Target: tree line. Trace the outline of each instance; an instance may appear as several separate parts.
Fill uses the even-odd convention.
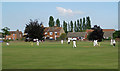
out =
[[[63,29],[68,32],[68,31],[73,32],[73,30],[76,32],[81,32],[85,30],[82,30],[87,28],[88,30],[90,28],[95,31],[92,31],[94,32],[88,33],[90,34],[86,37],[90,40],[95,40],[93,39],[100,41],[102,41],[103,35],[104,34],[102,28],[100,28],[100,26],[95,25],[93,26],[95,27],[91,28],[91,23],[90,25],[86,23],[91,21],[88,21],[84,20],[84,22],[79,21],[81,22],[78,21],[78,20],[74,22],[74,29],[73,26],[73,21],[70,21],[70,24],[64,21],[63,20],[64,25],[63,23]],[[28,38],[31,42],[34,38],[35,39],[43,40],[44,38],[44,29],[45,29],[42,22],[40,24],[37,19],[35,20],[30,19],[30,20],[26,26],[24,32],[25,33],[27,33],[27,35],[24,35],[24,36],[26,40],[25,39],[25,42]],[[2,32],[1,33],[3,38],[7,37],[6,36],[6,35],[10,35],[9,30],[10,32],[10,28],[6,27],[5,26],[2,30],[1,28]],[[120,30],[116,31],[113,33],[113,39],[118,38],[120,38]],[[60,22],[58,18],[56,21],[57,23],[56,24],[59,24],[56,26],[60,27]],[[80,27],[83,26],[79,24],[84,23],[86,26],[86,24],[90,26]],[[61,37],[62,40],[64,36],[65,38],[65,34],[64,33]],[[4,40],[7,41],[7,39]],[[51,27],[53,26],[48,26]],[[80,20],[82,20],[81,18]],[[55,21],[54,23],[55,25]],[[64,27],[65,26],[67,27]]]
[[[91,21],[89,16],[85,17],[87,18],[84,17],[76,20],[77,21],[72,21],[72,20],[69,22],[63,21],[63,24],[61,24],[59,19],[55,19],[57,20],[55,22],[53,16],[50,16],[49,19],[49,24],[48,22],[49,27],[57,26],[58,27],[63,27],[63,28],[65,32],[65,33],[72,32],[83,32],[87,29],[91,29]]]

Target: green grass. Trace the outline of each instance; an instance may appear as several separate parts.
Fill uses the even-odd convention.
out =
[[[64,44],[60,44],[60,42],[48,42],[40,43],[40,46],[37,46],[35,42],[33,46],[28,42],[10,42],[10,46],[6,46],[4,42],[2,47],[3,54],[3,58],[2,56],[3,62],[2,60],[3,64],[2,65],[3,69],[117,69],[118,67],[118,49],[117,45],[114,49],[110,44],[110,42],[101,42],[101,46],[93,47],[93,43],[91,42],[79,42],[81,41],[77,42],[77,48],[72,48],[72,42],[69,46],[66,42]]]

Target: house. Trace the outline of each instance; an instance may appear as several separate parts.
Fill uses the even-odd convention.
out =
[[[19,41],[22,37],[23,36],[21,31],[17,30],[15,31],[9,31],[10,35],[6,35],[5,39],[8,39],[11,40],[9,39],[16,40],[18,39]]]
[[[86,33],[87,32],[68,32],[67,36],[69,40],[72,40],[73,38],[82,39],[82,40],[86,38],[84,38]]]
[[[116,31],[113,29],[103,29],[104,35],[102,36],[106,39],[110,38],[108,37],[113,38],[113,33]]]
[[[87,39],[87,37],[89,34],[90,33],[94,31],[92,29],[88,29],[86,30],[85,39]]]
[[[104,35],[102,36],[106,39],[110,38],[108,37],[113,38],[113,36],[112,36],[115,31],[114,29],[103,29]],[[86,32],[85,38],[87,38],[88,34],[94,30],[91,29],[87,29]]]
[[[72,38],[82,39],[83,40],[87,39],[87,37],[89,34],[90,33],[94,31],[95,30],[89,29],[88,29],[84,32],[68,32],[67,36],[68,38],[68,39],[72,40]],[[112,36],[115,31],[114,29],[103,29],[104,35],[102,36],[106,39],[113,38],[113,36]]]
[[[45,27],[44,33],[45,31],[44,36],[45,34],[44,38],[47,39],[52,39],[50,40],[55,39],[55,40],[59,37],[61,37],[59,36],[63,33],[65,33],[62,27],[59,27],[56,26],[52,27]]]

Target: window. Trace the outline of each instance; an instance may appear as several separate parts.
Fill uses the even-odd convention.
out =
[[[43,38],[46,39],[46,37]]]
[[[15,40],[15,38],[12,39]]]
[[[15,36],[15,34],[12,35]]]
[[[105,39],[105,36],[102,37]]]
[[[57,35],[57,32],[55,32],[55,35]]]
[[[10,37],[9,40],[11,39]]]
[[[20,36],[21,38],[21,33]]]
[[[50,39],[53,39],[53,37],[50,37]]]
[[[47,35],[47,32],[45,32],[45,35]]]
[[[50,31],[50,35],[53,35],[52,31],[51,33]]]

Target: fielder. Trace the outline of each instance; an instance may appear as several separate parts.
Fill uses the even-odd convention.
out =
[[[96,45],[98,45],[97,39],[96,41]]]
[[[31,46],[33,46],[33,42],[30,42]]]
[[[111,38],[111,43],[109,44],[113,45],[113,40]]]
[[[61,44],[63,44],[63,40],[61,40]]]
[[[39,47],[39,41],[37,39],[37,44]]]
[[[76,40],[78,39],[74,38],[73,39],[73,48],[76,48]]]
[[[116,43],[114,39],[113,43],[113,47],[115,47],[115,43]]]
[[[93,46],[94,44],[94,46],[98,45],[97,40],[94,40]]]
[[[93,46],[96,46],[96,41],[94,39]]]
[[[9,46],[9,43],[7,41],[6,45]]]
[[[70,44],[70,40],[68,38],[68,44]]]
[[[76,40],[73,40],[73,48],[76,48]]]

